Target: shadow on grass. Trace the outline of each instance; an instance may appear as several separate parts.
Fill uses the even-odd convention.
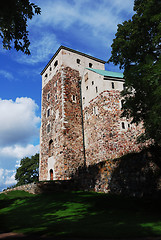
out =
[[[22,192],[11,192],[6,195],[0,195],[0,209],[1,233],[8,232],[12,232],[23,233],[27,236],[42,236],[42,235],[58,237],[71,237],[94,238],[120,238],[154,236],[161,235],[161,221],[160,212],[161,208],[159,200],[125,198],[106,194],[83,192],[72,192],[49,194],[33,195]]]

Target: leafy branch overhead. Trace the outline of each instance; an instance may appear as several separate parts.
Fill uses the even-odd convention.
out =
[[[28,37],[29,33],[27,29],[27,20],[32,18],[35,14],[40,14],[41,12],[41,8],[36,5],[28,0],[5,0],[0,1],[0,35],[2,39],[3,48],[7,49],[11,49],[12,44],[17,51],[21,51],[28,55],[30,54],[30,50],[29,49],[30,42]]]
[[[126,89],[122,93],[125,100],[123,108],[123,116],[134,119],[131,121],[138,124],[143,121],[145,130],[144,139],[153,139],[156,144],[161,144],[161,1],[157,0],[134,0],[134,11],[136,12],[133,16],[131,20],[126,21],[118,25],[117,33],[112,45],[112,54],[109,60],[110,61],[124,69],[124,74]]]

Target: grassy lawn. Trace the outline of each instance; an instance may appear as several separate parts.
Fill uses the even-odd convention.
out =
[[[121,238],[151,236],[161,235],[161,205],[159,200],[155,200],[126,198],[106,194],[86,192],[69,192],[49,194],[35,195],[30,194],[20,191],[14,191],[7,194],[0,194],[0,233],[9,232],[17,232],[24,233],[27,235],[48,235],[65,237],[106,238]]]

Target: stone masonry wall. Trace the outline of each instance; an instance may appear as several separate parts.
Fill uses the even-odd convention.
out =
[[[60,71],[46,84],[42,91],[42,112],[41,137],[40,142],[41,140],[40,155],[40,167],[39,178],[42,182],[42,180],[47,180],[48,173],[48,169],[49,147],[49,141],[53,139],[53,146],[52,144],[51,154],[55,160],[55,166],[53,166],[55,173],[55,178],[59,178],[61,177],[61,173],[63,170],[64,166],[62,165],[64,157],[63,154],[63,146],[64,138],[62,128],[62,90],[61,71]],[[47,127],[49,123],[50,125],[50,131],[51,132],[47,133]],[[47,110],[50,109],[50,116],[47,116]]]
[[[64,131],[63,129],[64,137],[64,163],[66,167],[66,171],[67,171],[69,175],[68,174],[69,179],[75,172],[78,168],[79,167],[84,165],[83,145],[82,128],[81,104],[80,99],[81,99],[80,94],[80,82],[79,84],[80,79],[81,79],[78,71],[76,70],[71,69],[70,67],[66,67],[65,69],[64,67],[64,99],[65,97],[64,108],[65,115],[64,122]]]
[[[136,142],[138,135],[144,131],[141,126],[136,126],[135,124],[131,124],[127,120],[120,117],[121,113],[121,100],[120,91],[113,90],[111,91],[105,91],[91,101],[89,106],[84,109],[84,118],[85,140],[86,156],[87,166],[95,164],[99,162],[105,161],[108,159],[114,159],[119,157],[130,152],[139,152],[145,144],[139,144]]]
[[[84,163],[83,152],[82,127],[81,114],[80,91],[80,87],[79,83],[80,79],[79,72],[68,67],[63,67],[57,73],[45,86],[42,91],[42,114],[41,137],[40,143],[41,141],[40,164],[40,172],[39,181],[48,180],[49,172],[49,161],[51,162],[50,165],[54,172],[54,180],[62,180],[69,179],[74,173],[78,167]],[[49,141],[53,141],[51,146],[53,148],[49,150]],[[50,123],[50,130],[51,131],[47,132],[47,127]],[[50,109],[50,113],[48,117],[48,109]]]

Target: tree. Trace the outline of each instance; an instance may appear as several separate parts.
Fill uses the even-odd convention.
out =
[[[40,14],[41,11],[39,7],[33,3],[30,3],[29,0],[4,0],[0,1],[0,35],[2,38],[3,47],[6,49],[11,49],[11,47],[12,41],[14,47],[17,51],[21,51],[28,55],[30,54],[29,47],[30,43],[28,37],[29,32],[27,30],[27,20],[32,18],[35,14]]]
[[[20,163],[20,167],[17,169],[16,173],[15,178],[17,181],[17,186],[29,183],[36,182],[38,181],[39,171],[39,154],[35,154],[34,156],[31,156],[31,158],[27,157],[23,158]]]
[[[153,139],[156,145],[161,145],[161,1],[157,0],[134,0],[134,11],[136,12],[133,16],[131,20],[126,21],[119,25],[115,36],[117,37],[113,40],[111,56],[108,62],[112,62],[117,66],[119,63],[120,69],[124,69],[125,87],[127,88],[121,93],[125,100],[123,107],[123,117],[132,118],[132,122],[137,124],[143,121],[145,132],[141,139]]]

